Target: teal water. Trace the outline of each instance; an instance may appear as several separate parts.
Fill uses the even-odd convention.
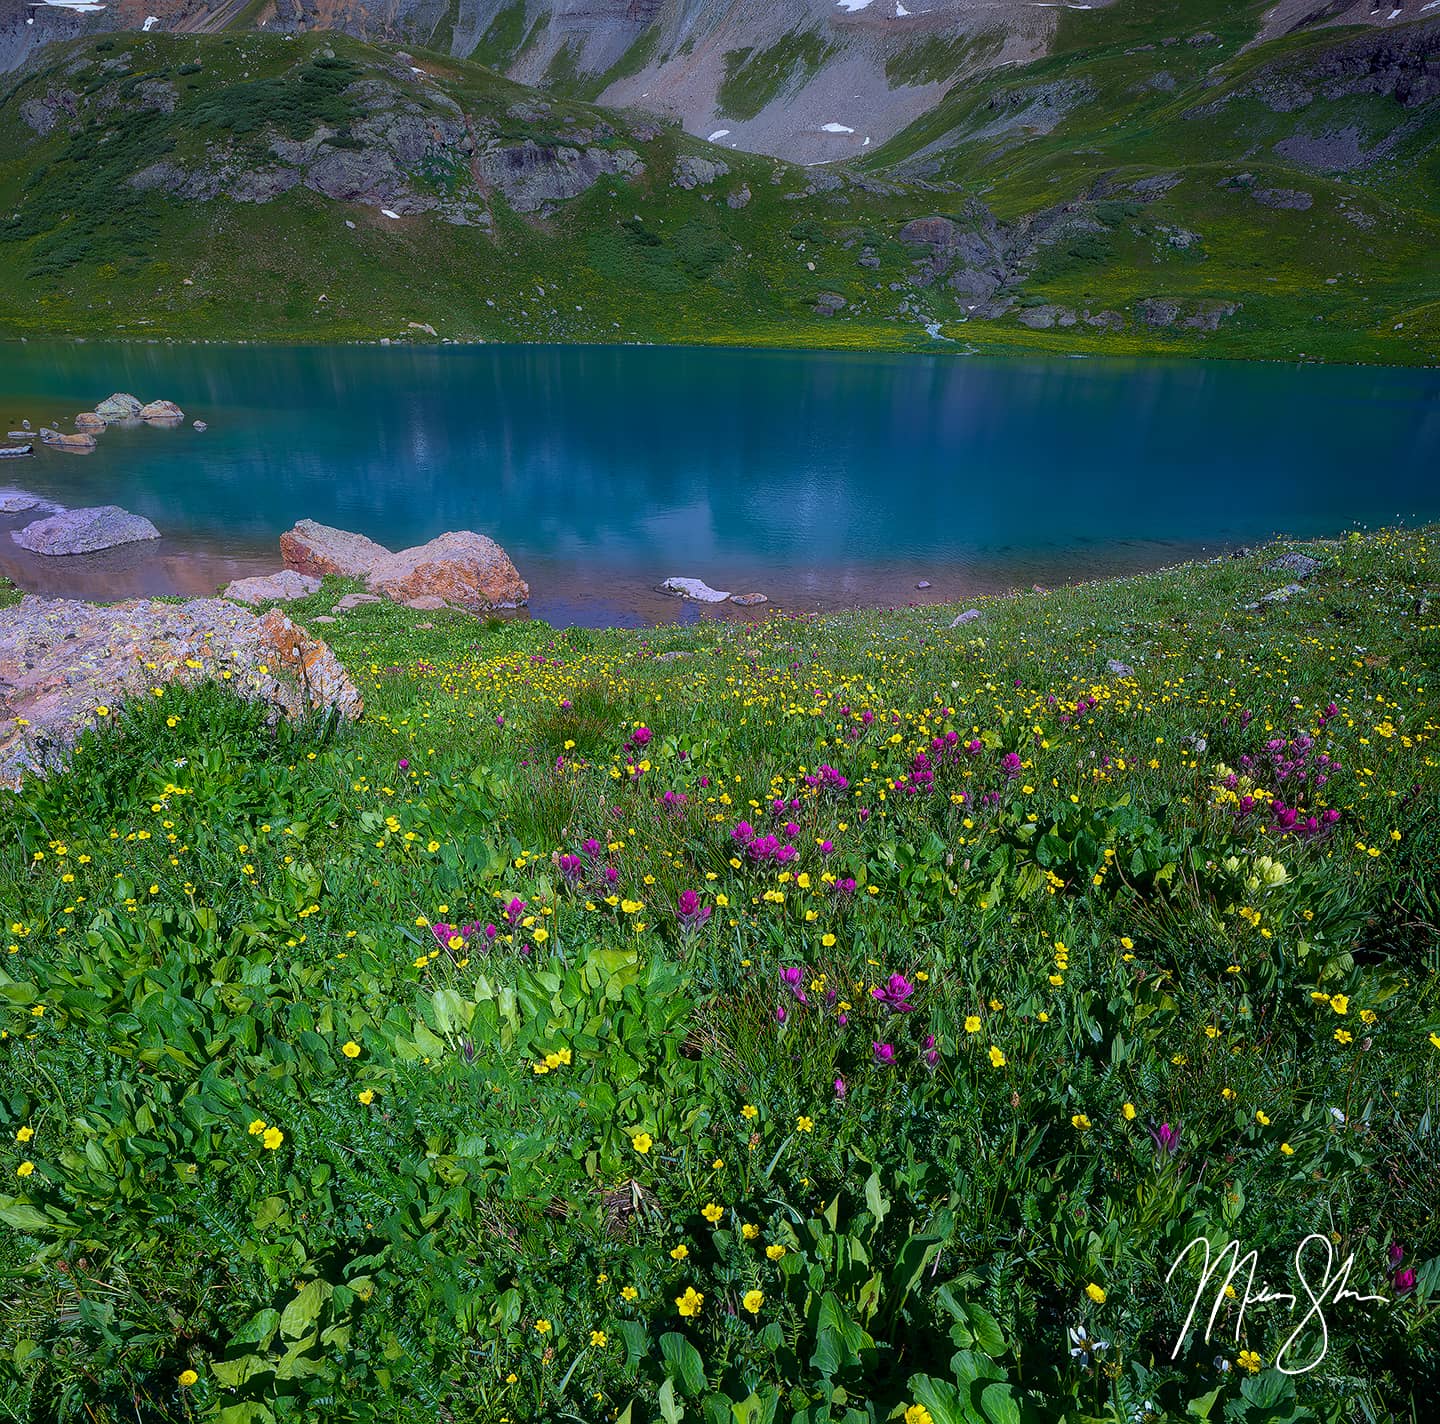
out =
[[[151,517],[165,538],[111,554],[45,561],[22,553],[0,532],[0,569],[34,590],[95,596],[207,591],[228,574],[278,568],[277,535],[307,516],[401,547],[453,528],[475,528],[498,539],[533,586],[532,612],[559,622],[639,622],[695,612],[651,592],[666,575],[697,576],[722,589],[763,591],[784,608],[902,603],[1125,572],[1283,534],[1332,535],[1352,525],[1440,518],[1440,372],[1184,362],[883,356],[692,349],[535,347],[302,348],[31,343],[0,348],[0,420],[63,424],[114,390],[177,400],[188,416],[181,429],[110,429],[90,457],[47,452],[0,467],[0,479],[68,505],[115,503]]]

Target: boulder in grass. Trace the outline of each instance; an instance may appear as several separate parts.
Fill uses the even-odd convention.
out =
[[[1263,566],[1266,571],[1288,573],[1294,578],[1303,579],[1309,577],[1318,571],[1322,566],[1320,561],[1302,553],[1290,552],[1277,557]]]
[[[950,626],[952,628],[976,621],[982,617],[980,610],[975,608],[970,608],[963,611],[955,617]]]
[[[184,421],[184,412],[174,403],[168,400],[157,400],[145,404],[139,412],[139,418],[151,424],[178,424]]]
[[[65,753],[83,730],[96,724],[100,705],[110,713],[128,697],[147,697],[152,687],[169,682],[189,684],[220,676],[240,697],[269,704],[276,716],[296,717],[311,709],[329,709],[345,719],[361,715],[361,695],[329,647],[294,624],[279,608],[260,615],[219,598],[175,604],[141,600],[107,606],[29,596],[0,613],[0,686],[5,688],[7,719],[0,727],[0,785],[16,786],[23,777],[42,775],[62,764]]]
[[[143,407],[141,402],[130,393],[115,393],[98,403],[94,412],[106,421],[125,420],[138,418]]]
[[[55,556],[91,553],[130,543],[160,538],[159,532],[150,520],[115,506],[103,506],[61,511],[11,532],[11,539],[21,547],[37,554]]]
[[[384,556],[373,563],[366,577],[367,589],[401,604],[430,595],[473,612],[518,607],[528,603],[529,588],[504,550],[488,537],[469,530],[444,533],[422,545]]]
[[[77,414],[73,420],[77,431],[91,433],[102,431],[106,428],[106,420],[95,411],[85,411]]]
[[[253,605],[275,601],[289,601],[309,596],[318,590],[321,582],[319,578],[287,569],[277,573],[234,580],[223,590],[222,597]]]
[[[302,519],[290,530],[280,536],[280,549],[286,567],[300,573],[320,577],[335,575],[351,578],[364,578],[377,561],[390,555],[391,551],[361,535]]]

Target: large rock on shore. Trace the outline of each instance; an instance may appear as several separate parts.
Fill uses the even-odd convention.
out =
[[[428,543],[379,558],[368,571],[367,588],[401,604],[430,597],[476,612],[527,604],[530,590],[503,549],[489,537],[470,531],[446,532]]]
[[[138,417],[142,409],[142,403],[133,395],[126,393],[115,393],[98,403],[94,412],[106,421],[133,419]]]
[[[390,550],[361,535],[302,519],[290,530],[280,536],[280,549],[286,567],[299,573],[316,577],[331,575],[363,579],[379,560],[390,556]]]
[[[42,774],[58,765],[81,731],[101,720],[96,708],[113,710],[130,696],[144,696],[161,683],[191,684],[209,678],[224,678],[241,696],[271,705],[278,716],[296,717],[311,709],[332,709],[344,718],[357,718],[363,709],[362,696],[325,642],[310,637],[277,608],[260,617],[223,599],[202,599],[174,605],[144,599],[107,607],[28,596],[19,604],[0,611],[0,783],[14,787],[24,775]]]
[[[274,574],[249,577],[231,581],[223,591],[223,597],[254,605],[269,601],[290,601],[308,596],[318,590],[321,582],[319,578],[287,569]]]
[[[160,538],[159,531],[148,519],[115,506],[103,506],[62,511],[13,531],[10,536],[19,546],[37,554],[56,556],[89,553],[129,543]]]

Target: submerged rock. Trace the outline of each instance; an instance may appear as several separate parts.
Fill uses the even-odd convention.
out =
[[[738,606],[747,607],[759,606],[768,603],[768,595],[758,592],[730,594],[730,601]]]
[[[106,607],[79,602],[26,596],[18,605],[0,611],[0,697],[8,716],[0,728],[0,783],[14,787],[25,775],[41,775],[57,767],[82,730],[99,722],[98,707],[113,708],[130,696],[144,696],[161,681],[189,684],[229,672],[228,685],[245,698],[270,704],[278,716],[294,717],[312,709],[332,709],[345,718],[356,718],[364,708],[360,694],[327,644],[309,636],[276,608],[261,617],[219,598],[173,604],[139,600]]]
[[[280,549],[286,567],[300,573],[318,577],[333,575],[363,579],[379,559],[389,556],[390,550],[361,535],[302,519],[290,530],[280,536]]]
[[[129,512],[117,506],[102,506],[61,511],[11,532],[11,538],[19,546],[37,554],[55,556],[90,553],[130,543],[160,538],[159,531],[147,518]]]
[[[431,595],[472,611],[518,607],[528,602],[530,590],[503,549],[490,538],[472,531],[447,532],[422,545],[383,556],[369,570],[366,581],[369,590],[402,603]]]
[[[233,580],[223,591],[223,597],[254,605],[267,601],[286,601],[306,597],[320,588],[320,578],[286,569],[276,573]]]
[[[13,489],[0,489],[0,514],[20,513],[40,507],[44,503],[40,498],[25,491]]]

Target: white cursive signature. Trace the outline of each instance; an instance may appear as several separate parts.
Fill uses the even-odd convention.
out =
[[[1300,1240],[1294,1255],[1294,1273],[1310,1304],[1277,1353],[1274,1364],[1285,1375],[1305,1374],[1320,1364],[1328,1353],[1329,1337],[1323,1307],[1349,1299],[1361,1303],[1388,1303],[1388,1296],[1363,1295],[1347,1287],[1354,1260],[1353,1252],[1335,1269],[1333,1247],[1327,1236],[1315,1232]],[[1230,1268],[1216,1287],[1203,1339],[1208,1343],[1228,1292],[1234,1293],[1232,1283],[1238,1275],[1246,1275],[1235,1325],[1235,1339],[1239,1341],[1246,1310],[1251,1303],[1285,1302],[1292,1315],[1300,1300],[1295,1293],[1269,1289],[1263,1281],[1256,1283],[1258,1256],[1254,1249],[1242,1254],[1239,1239],[1232,1239],[1212,1258],[1212,1248],[1207,1238],[1198,1235],[1182,1249],[1165,1277],[1167,1285],[1180,1265],[1197,1248],[1203,1251],[1204,1265],[1188,1315],[1172,1349],[1171,1360],[1177,1357],[1205,1294],[1228,1256]],[[1313,1321],[1318,1334],[1318,1352],[1305,1364],[1291,1368],[1285,1359]],[[1305,1266],[1306,1251],[1313,1243],[1324,1250],[1324,1271],[1317,1289],[1313,1288]]]

